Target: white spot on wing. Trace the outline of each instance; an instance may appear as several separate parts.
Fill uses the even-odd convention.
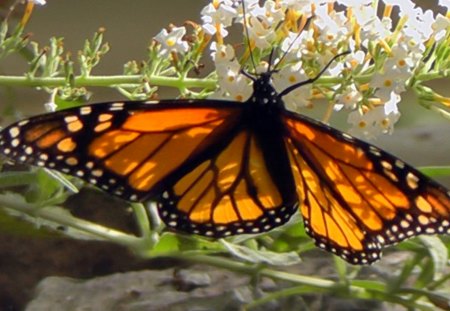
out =
[[[17,127],[12,127],[11,129],[10,127],[9,133],[12,139],[13,138],[14,138],[18,136],[20,132],[20,129]]]
[[[91,113],[92,112],[92,108],[89,106],[83,106],[85,107],[81,107],[80,110],[80,114],[83,115],[87,115]]]
[[[70,115],[72,116],[66,116],[64,119],[64,120],[66,123],[70,123],[78,120],[78,117],[74,115]]]
[[[17,147],[20,143],[20,140],[16,138],[15,140],[14,138],[11,142],[11,146],[13,147]]]

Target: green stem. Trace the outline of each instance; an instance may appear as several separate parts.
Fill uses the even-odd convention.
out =
[[[111,76],[92,76],[84,77],[78,76],[73,78],[74,85],[75,87],[88,86],[94,86],[113,87],[127,85],[137,85],[142,83],[144,78],[142,75],[113,75]],[[0,76],[0,85],[7,86],[38,87],[58,87],[67,85],[67,79],[63,77],[34,77],[12,76]],[[152,76],[148,78],[150,84],[179,88],[181,84],[185,85],[187,87],[194,87],[214,89],[216,86],[216,80],[210,79],[203,79],[185,78],[183,79],[171,77]]]
[[[416,76],[416,80],[423,82],[433,80],[440,79],[446,77],[450,75],[450,69],[446,69],[448,70],[435,71],[431,71],[427,73],[420,74]]]
[[[110,76],[78,76],[74,77],[73,82],[75,87],[89,86],[106,87],[118,87],[122,86],[138,85],[142,83],[145,77],[141,75],[112,75]],[[60,87],[68,84],[66,77],[36,77],[14,76],[4,76],[0,75],[0,85],[4,86],[35,87]],[[200,88],[213,89],[217,87],[217,80],[209,78],[207,79],[170,77],[158,76],[154,75],[147,78],[149,83],[153,85],[180,88],[193,88],[197,87]],[[334,85],[342,82],[342,77],[322,76],[315,83],[319,85]],[[442,78],[442,73],[436,72],[425,74],[416,77],[420,80],[427,80]],[[372,75],[360,75],[354,79],[362,83],[370,81]]]
[[[336,287],[337,283],[335,282],[318,278],[284,272],[262,267],[259,265],[244,263],[236,260],[228,259],[221,257],[201,255],[197,254],[189,255],[185,253],[178,255],[172,255],[169,257],[176,257],[182,260],[187,260],[192,262],[204,264],[222,268],[232,271],[248,274],[258,274],[261,276],[266,276],[271,278],[299,284],[312,286],[318,288],[326,288],[330,289]],[[352,285],[353,290],[361,290],[361,288]]]
[[[290,295],[302,292],[325,292],[332,293],[346,297],[357,297],[361,299],[378,299],[388,301],[412,308],[417,308],[423,310],[433,310],[433,305],[424,301],[411,301],[400,296],[394,293],[388,293],[381,291],[367,289],[358,285],[348,285],[337,282],[314,277],[289,273],[268,268],[258,265],[245,263],[234,260],[221,257],[193,254],[191,255],[184,253],[170,255],[169,257],[189,261],[194,263],[203,264],[225,269],[236,272],[252,275],[258,274],[260,276],[268,277],[276,280],[285,281],[302,286],[285,292],[281,292],[279,296]],[[255,305],[250,304],[249,307],[254,307],[260,304],[256,302]],[[309,291],[305,291],[305,286],[309,287]],[[272,299],[278,298],[276,294]],[[267,301],[271,300],[270,297]]]
[[[60,208],[50,208],[52,207],[40,208],[33,204],[28,203],[19,199],[20,197],[16,195],[0,195],[0,207],[1,207],[17,211],[35,218],[39,218],[65,226],[79,230],[88,234],[94,237],[113,242],[134,249],[138,247],[141,243],[141,239],[137,237],[112,229],[87,221],[76,218],[67,213],[63,213]]]
[[[37,181],[36,174],[37,173],[31,172],[2,172],[0,175],[0,188],[12,187],[17,186],[24,186],[29,185],[36,182]]]

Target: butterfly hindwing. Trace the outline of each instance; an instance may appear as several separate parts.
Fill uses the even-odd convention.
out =
[[[286,129],[285,143],[287,147],[300,201],[300,208],[307,232],[314,238],[317,245],[334,253],[353,263],[370,263],[380,258],[382,245],[393,244],[419,234],[450,233],[450,195],[445,188],[425,176],[420,172],[391,155],[371,145],[312,120],[294,113],[286,112],[284,118]]]
[[[270,161],[270,152],[262,147],[258,134],[244,124],[243,120],[243,125],[228,135],[224,135],[216,145],[211,147],[205,155],[193,160],[180,169],[180,173],[174,175],[173,183],[163,192],[158,200],[159,213],[162,218],[169,226],[182,231],[214,237],[223,237],[236,234],[247,233],[258,233],[268,231],[287,222],[297,209],[297,201],[290,191],[290,187],[284,183],[280,183]],[[280,152],[275,147],[271,152]],[[292,182],[288,178],[285,182]],[[286,176],[277,175],[282,178]]]

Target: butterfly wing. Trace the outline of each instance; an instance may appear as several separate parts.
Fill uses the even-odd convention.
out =
[[[177,100],[178,101],[140,102],[123,102],[95,104],[34,117],[14,124],[3,130],[0,137],[0,151],[10,157],[20,162],[51,168],[79,177],[109,192],[127,200],[140,201],[155,196],[167,178],[178,168],[201,152],[236,125],[241,109],[239,105],[227,102],[205,101],[195,104],[189,101]]]
[[[85,106],[36,117],[11,125],[0,133],[0,152],[21,162],[55,169],[81,178],[112,194],[130,201],[157,200],[160,214],[167,225],[182,231],[217,237],[240,233],[254,233],[269,230],[286,222],[296,210],[296,198],[288,200],[282,188],[273,181],[262,151],[253,133],[242,122],[243,104],[234,102],[202,100],[190,101],[163,101],[153,104],[132,102],[124,103],[108,103]]]
[[[297,193],[300,199],[300,208],[308,234],[314,238],[316,245],[340,256],[351,263],[363,265],[380,259],[382,246],[396,243],[413,236],[420,234],[450,233],[450,194],[446,189],[395,157],[371,145],[308,118],[286,111],[283,119],[286,129],[285,142],[297,187]]]

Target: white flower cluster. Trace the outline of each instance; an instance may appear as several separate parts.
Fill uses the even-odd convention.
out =
[[[245,101],[252,93],[251,81],[241,73],[243,67],[252,73],[267,70],[268,66],[276,66],[277,71],[273,76],[273,84],[279,92],[291,85],[315,76],[332,57],[341,52],[350,51],[346,58],[332,65],[315,85],[306,85],[291,92],[283,98],[288,108],[296,110],[301,107],[312,107],[315,99],[326,98],[334,104],[335,110],[350,109],[348,120],[352,127],[351,132],[359,136],[374,137],[381,133],[390,133],[399,116],[397,105],[408,83],[421,67],[425,56],[432,50],[432,46],[449,39],[450,27],[449,14],[434,16],[431,11],[425,11],[409,0],[402,1],[350,0],[268,0],[262,3],[258,0],[245,0],[243,9],[241,0],[214,0],[201,11],[203,32],[215,40],[210,44],[211,54],[215,64],[219,86],[213,97]],[[164,30],[154,39],[161,44],[160,54],[165,55],[169,52],[184,53],[189,49],[183,38],[186,30],[181,27],[168,32]],[[242,29],[244,38],[244,50],[238,58],[233,45],[224,42],[230,30],[236,24]],[[450,2],[441,0],[438,4],[448,11]],[[275,53],[270,64],[264,62],[273,49]],[[377,15],[380,4],[384,9],[383,15]],[[392,11],[395,7],[398,14],[394,19]],[[250,62],[252,56],[256,63],[256,69]]]

